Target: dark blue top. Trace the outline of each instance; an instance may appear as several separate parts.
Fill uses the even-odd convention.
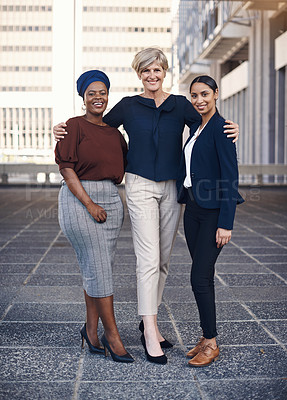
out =
[[[127,163],[126,172],[134,173],[150,180],[157,181],[162,181],[172,179],[176,179],[181,158],[182,144],[182,135],[185,124],[190,127],[196,122],[201,121],[201,118],[192,105],[184,96],[178,95],[171,95],[157,108],[153,99],[146,98],[137,95],[130,97],[125,97],[111,109],[111,110],[104,118],[104,122],[109,125],[117,128],[122,124],[129,137],[129,149],[127,157]]]

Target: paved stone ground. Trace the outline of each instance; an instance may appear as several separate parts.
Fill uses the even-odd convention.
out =
[[[12,400],[81,399],[213,399],[217,400],[248,399],[287,399],[287,188],[242,189],[249,201],[238,207],[232,241],[222,252],[217,264],[216,283],[220,360],[207,368],[193,369],[188,367],[185,354],[200,336],[197,311],[189,283],[190,259],[185,242],[181,223],[173,252],[170,271],[159,316],[160,327],[165,336],[175,344],[174,349],[166,351],[169,360],[167,366],[158,366],[147,362],[139,338],[136,295],[135,260],[131,239],[130,224],[127,214],[118,244],[117,261],[114,271],[116,319],[124,342],[136,360],[134,364],[126,365],[113,362],[111,358],[91,354],[86,347],[81,351],[79,331],[85,319],[84,301],[79,272],[74,254],[57,223],[57,189],[0,188],[0,316],[0,398]]]

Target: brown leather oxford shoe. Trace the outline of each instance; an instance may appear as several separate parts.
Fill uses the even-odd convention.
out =
[[[196,355],[198,354],[201,349],[203,345],[204,339],[206,339],[202,336],[196,346],[189,351],[186,356],[188,358],[192,358]]]
[[[219,357],[219,350],[218,345],[214,350],[209,343],[208,345],[203,345],[202,347],[196,356],[191,359],[188,363],[189,366],[194,367],[202,367],[210,365],[213,361],[217,361]]]

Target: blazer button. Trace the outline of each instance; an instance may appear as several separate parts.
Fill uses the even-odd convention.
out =
[[[191,173],[191,177],[194,177],[196,175],[193,173]]]

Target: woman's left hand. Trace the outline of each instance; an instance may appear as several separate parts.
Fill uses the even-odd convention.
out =
[[[239,136],[239,125],[230,120],[227,120],[225,121],[226,125],[224,125],[225,131],[224,129],[224,133],[228,134],[227,137],[230,138],[234,138],[233,143],[234,143],[238,140]]]
[[[231,237],[231,230],[227,230],[222,228],[218,228],[216,232],[216,238],[217,248],[223,247],[226,244],[230,241]]]

